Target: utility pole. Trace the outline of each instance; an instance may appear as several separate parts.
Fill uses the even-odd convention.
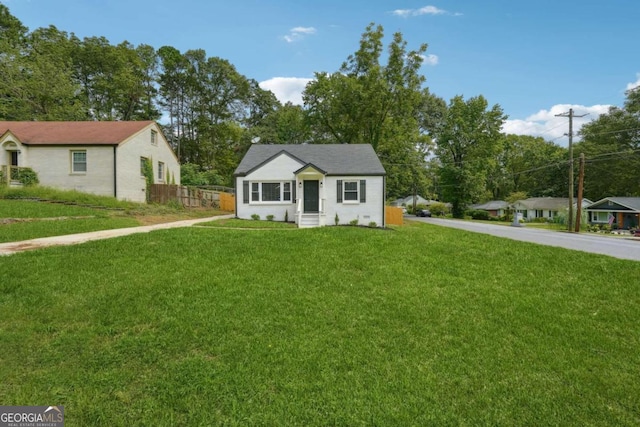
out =
[[[569,117],[569,131],[568,135],[569,139],[569,202],[568,225],[568,231],[571,232],[573,228],[573,201],[574,187],[573,164],[573,150],[572,143],[573,131],[572,129],[573,117],[583,117],[587,114],[580,115],[578,116],[574,114],[573,109],[570,109],[568,113],[556,114],[556,117]]]
[[[579,234],[581,223],[582,204],[583,194],[584,170],[585,166],[585,158],[584,153],[581,152],[579,162],[579,177],[578,184],[577,207],[575,232]]]

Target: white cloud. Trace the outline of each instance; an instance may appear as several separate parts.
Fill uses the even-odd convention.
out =
[[[304,36],[309,35],[313,35],[318,31],[313,27],[295,27],[290,30],[289,34],[282,37],[286,42],[290,43],[301,40]]]
[[[626,90],[630,90],[635,89],[635,88],[640,86],[640,73],[637,73],[636,75],[637,79],[635,82],[629,83],[627,84],[626,89]]]
[[[290,102],[295,105],[303,105],[302,94],[306,86],[312,79],[308,78],[288,77],[275,77],[268,80],[260,82],[259,84],[262,89],[269,90],[273,92],[278,100],[282,103]]]
[[[524,119],[514,119],[506,121],[502,129],[504,133],[512,134],[538,136],[562,146],[568,145],[569,117],[559,117],[556,115],[568,113],[571,108],[574,112],[573,123],[573,129],[574,141],[579,141],[578,133],[582,125],[596,119],[602,114],[607,113],[609,109],[610,105],[597,105],[589,106],[565,104],[558,104],[553,106],[548,110],[541,110],[534,114]],[[584,115],[584,117],[576,117]]]
[[[427,55],[422,55],[424,65],[429,65],[434,66],[438,64],[439,60],[438,56],[433,54],[429,54]]]
[[[405,18],[412,16],[431,15],[441,15],[445,14],[449,15],[460,16],[463,14],[459,13],[451,13],[445,10],[438,8],[434,6],[429,5],[421,8],[415,9],[398,9],[391,12],[394,15],[399,16]]]

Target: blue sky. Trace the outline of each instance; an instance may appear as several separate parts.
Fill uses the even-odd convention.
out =
[[[245,76],[259,81],[263,87],[273,90],[281,101],[300,102],[300,93],[307,81],[320,71],[335,72],[348,55],[357,50],[361,35],[369,23],[381,24],[385,30],[385,47],[394,32],[401,32],[411,50],[426,42],[429,46],[422,70],[431,92],[449,101],[455,95],[471,96],[484,95],[491,105],[498,103],[509,117],[505,132],[538,135],[562,145],[567,145],[568,119],[554,116],[573,108],[576,114],[589,114],[584,118],[574,120],[574,131],[585,121],[594,119],[611,105],[622,106],[625,90],[640,85],[640,57],[637,50],[640,37],[640,2],[636,0],[563,0],[522,1],[518,0],[427,0],[423,1],[331,0],[241,0],[229,1],[207,0],[0,0],[28,29],[51,25],[78,36],[105,36],[114,45],[126,40],[136,45],[144,43],[156,47],[170,45],[182,51],[201,48],[209,55],[227,59]]]

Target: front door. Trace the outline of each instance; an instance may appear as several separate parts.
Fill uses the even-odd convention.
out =
[[[18,152],[16,151],[11,151],[11,166],[18,166]]]
[[[304,194],[304,213],[319,213],[319,180],[304,180],[304,188],[303,186]]]

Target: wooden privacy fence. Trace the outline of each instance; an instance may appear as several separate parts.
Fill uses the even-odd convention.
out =
[[[150,191],[150,201],[154,203],[166,204],[173,201],[182,204],[183,207],[194,208],[204,207],[211,208],[216,208],[227,211],[235,212],[235,195],[218,190],[200,189],[200,188],[166,184],[152,184]]]
[[[402,208],[389,206],[385,206],[385,210],[386,224],[389,225],[403,225],[403,212]]]

